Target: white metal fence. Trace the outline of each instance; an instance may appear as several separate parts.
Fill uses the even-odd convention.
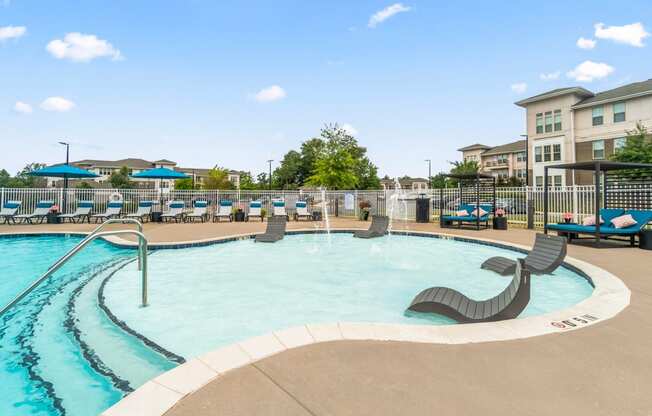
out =
[[[151,200],[163,205],[163,211],[167,210],[167,203],[172,200],[184,200],[189,210],[195,200],[207,200],[212,208],[216,207],[219,201],[227,199],[233,201],[234,208],[248,211],[250,201],[260,201],[267,214],[271,211],[272,200],[284,198],[288,212],[292,215],[296,200],[306,200],[311,208],[319,210],[326,203],[329,215],[341,217],[357,217],[360,211],[359,204],[363,201],[369,202],[371,214],[392,215],[396,219],[415,220],[416,199],[422,197],[430,198],[431,218],[437,220],[441,212],[448,214],[455,210],[460,202],[459,190],[454,188],[428,190],[420,193],[409,191],[285,191],[279,190],[265,191],[177,190],[161,192],[155,189],[72,189],[48,188],[44,189],[22,188],[0,188],[0,206],[11,200],[22,201],[20,213],[31,213],[39,200],[52,200],[63,209],[65,199],[65,212],[74,212],[78,201],[89,200],[95,203],[93,213],[105,212],[108,201],[121,198],[124,202],[124,214],[137,211],[138,201]],[[541,228],[543,224],[543,187],[496,187],[496,206],[505,210],[509,223],[526,226],[528,209],[532,206],[534,211],[534,225]],[[575,221],[580,221],[585,216],[595,214],[595,189],[593,185],[583,186],[549,187],[549,222],[560,222],[564,213],[572,213]],[[652,185],[645,189],[652,192]],[[486,204],[492,201],[480,200]]]

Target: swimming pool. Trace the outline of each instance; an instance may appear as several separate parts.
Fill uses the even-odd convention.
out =
[[[442,325],[452,322],[440,316],[405,314],[405,309],[420,290],[430,286],[449,286],[477,299],[489,298],[502,290],[511,279],[480,269],[480,264],[489,256],[518,257],[516,252],[487,245],[435,238],[396,235],[373,240],[354,239],[350,234],[289,234],[283,241],[272,245],[243,240],[201,247],[154,251],[149,260],[150,307],[139,307],[140,281],[133,257],[135,252],[98,241],[52,277],[48,283],[3,317],[0,332],[0,379],[0,414],[10,416],[29,414],[44,415],[96,415],[150,378],[177,365],[181,357],[189,358],[210,350],[257,335],[300,324],[344,321]],[[4,303],[24,287],[81,238],[49,237],[0,238],[0,269],[7,271],[0,282],[0,299]],[[532,316],[568,307],[590,296],[593,288],[584,277],[562,267],[551,276],[532,278],[532,301],[521,316]]]

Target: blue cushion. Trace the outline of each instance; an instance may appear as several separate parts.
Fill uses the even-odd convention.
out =
[[[638,224],[630,227],[636,227],[640,229],[648,223],[652,221],[652,211],[646,210],[627,210],[626,213],[631,215]],[[629,226],[625,228],[630,228]]]
[[[173,202],[168,205],[170,206],[168,207],[177,209],[179,208],[183,208],[185,207],[185,203],[182,201],[178,202]]]
[[[300,207],[302,208],[307,206],[306,202],[304,201],[297,201],[295,205],[297,208]]]
[[[19,208],[21,204],[22,203],[13,202],[9,202],[9,201],[4,204],[4,208],[13,209]]]
[[[274,207],[283,207],[285,206],[285,202],[283,201],[274,201],[273,204]]]
[[[38,208],[49,208],[53,206],[55,202],[51,201],[41,201],[35,206]]]
[[[81,201],[78,203],[78,207],[81,208],[93,208],[94,204],[92,201]]]
[[[232,201],[228,200],[224,200],[220,201],[220,206],[232,206]]]
[[[208,203],[207,201],[195,201],[194,206],[199,208],[203,208],[207,207]]]
[[[138,206],[141,207],[152,207],[153,205],[153,201],[140,201]]]
[[[572,233],[595,234],[596,228],[595,226],[586,226],[574,224],[549,224],[548,229],[559,231],[572,232]],[[638,233],[640,227],[636,226],[618,229],[611,226],[600,226],[600,235],[629,235]]]
[[[261,208],[262,206],[261,202],[257,201],[254,201],[250,202],[250,207],[253,208]]]
[[[123,202],[121,201],[112,201],[114,202],[109,202],[107,206],[109,208],[122,208],[123,204]]]
[[[459,206],[459,210],[466,210],[469,214],[475,210],[475,204],[462,204]],[[493,211],[493,206],[489,204],[480,204],[480,208],[489,213]]]
[[[442,218],[446,220],[454,221],[473,222],[477,222],[477,217],[475,216],[469,215],[467,216],[443,216]],[[488,215],[483,215],[485,216],[480,217],[480,222],[484,222],[488,220]]]
[[[623,215],[624,211],[623,209],[617,209],[611,208],[613,209],[600,209],[600,215],[604,221],[604,225],[610,225],[612,219],[617,217]]]

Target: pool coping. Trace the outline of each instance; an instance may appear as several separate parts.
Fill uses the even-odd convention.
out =
[[[358,340],[363,341],[387,341],[444,344],[460,344],[505,341],[569,332],[599,323],[614,317],[629,305],[631,293],[623,281],[608,271],[584,261],[567,256],[564,263],[587,278],[595,286],[591,296],[568,308],[530,317],[487,323],[476,323],[439,326],[352,322],[340,322],[321,324],[307,324],[277,331],[244,340],[189,359],[184,363],[150,380],[103,412],[100,416],[161,416],[182,399],[227,372],[290,349],[325,342]],[[520,252],[530,251],[531,247],[497,240],[463,236],[437,232],[398,231],[397,234],[438,238],[495,246]],[[253,238],[257,233],[247,233],[202,240],[151,244],[150,249],[171,249],[211,245]],[[104,239],[112,244],[124,248],[136,248],[136,243],[114,237]],[[19,235],[72,235],[83,236],[88,232],[28,232]],[[321,232],[313,229],[288,230],[287,234],[297,234]],[[339,228],[330,231],[337,233],[349,233],[357,230],[352,228]]]

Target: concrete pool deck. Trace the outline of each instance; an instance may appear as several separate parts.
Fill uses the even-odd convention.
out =
[[[652,397],[650,393],[652,360],[652,252],[626,247],[596,249],[571,244],[568,255],[607,270],[622,279],[632,292],[630,305],[617,316],[581,330],[517,340],[456,345],[374,341],[340,341],[314,344],[286,350],[221,375],[202,388],[186,396],[165,414],[169,416],[199,415],[392,415],[416,412],[463,415],[481,412],[492,414],[648,415],[652,413]],[[217,224],[146,224],[145,233],[152,243],[190,241],[263,231],[264,226],[254,223]],[[518,229],[507,231],[464,231],[452,229],[440,230],[435,224],[409,224],[409,230],[435,232],[497,240],[522,245],[532,245],[535,232]],[[0,233],[17,233],[59,231],[90,231],[95,225],[62,225],[0,226]],[[362,228],[369,224],[350,220],[333,219],[333,228]],[[288,229],[306,228],[306,224],[290,222]],[[154,414],[144,407],[138,415]]]

